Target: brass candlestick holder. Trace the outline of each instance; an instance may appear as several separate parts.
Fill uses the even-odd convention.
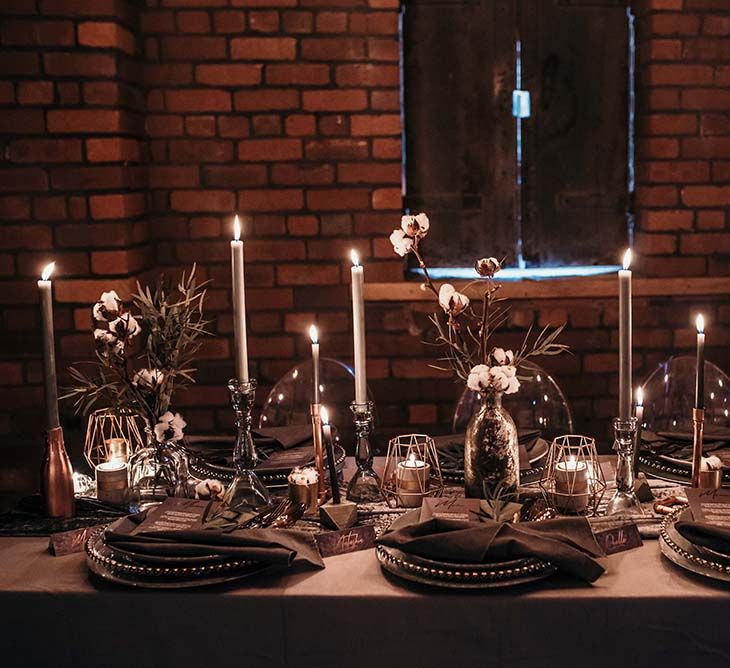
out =
[[[324,452],[322,428],[321,403],[312,403],[310,406],[310,413],[312,424],[312,430],[314,449],[315,467],[319,476],[318,485],[318,491],[317,495],[319,503],[323,502],[326,496],[325,485]]]
[[[606,507],[606,515],[630,513],[637,514],[643,514],[643,510],[636,494],[634,487],[633,453],[636,440],[637,421],[635,417],[614,419],[614,429],[615,437],[614,448],[617,452],[617,460],[615,480],[616,484],[616,490]]]
[[[271,504],[269,492],[254,471],[258,461],[258,457],[252,435],[252,414],[257,384],[255,378],[244,381],[233,379],[227,384],[231,394],[231,403],[234,411],[237,435],[233,453],[233,461],[236,473],[224,496],[223,506],[228,509],[240,512],[255,512]]]
[[[354,416],[355,439],[355,457],[357,469],[348,486],[347,500],[363,503],[379,502],[383,498],[380,487],[380,480],[372,467],[373,457],[370,439],[373,429],[373,403],[369,401],[361,404],[354,402],[350,406]]]
[[[70,518],[74,516],[74,495],[73,472],[69,458],[65,448],[62,429],[60,426],[47,430],[46,446],[41,471],[41,492],[46,513],[49,517]]]
[[[705,415],[705,410],[702,408],[693,408],[693,444],[692,467],[692,474],[691,483],[692,487],[697,488],[701,486],[700,479],[703,451],[703,439]]]

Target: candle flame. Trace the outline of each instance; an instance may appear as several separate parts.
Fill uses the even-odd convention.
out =
[[[640,386],[636,388],[635,395],[636,405],[640,407],[643,406],[644,398],[644,396],[643,387]]]
[[[41,275],[41,279],[45,281],[49,279],[53,272],[55,268],[55,261],[46,265],[43,270]]]
[[[413,452],[411,452],[408,457],[407,460],[409,464],[414,465],[416,461],[416,454]]]
[[[328,425],[329,423],[329,416],[328,411],[325,406],[322,406],[320,410],[320,414],[321,420],[323,425]]]
[[[309,329],[309,335],[312,343],[314,344],[318,343],[318,332],[317,327],[313,324],[312,324]]]
[[[630,266],[632,259],[632,253],[631,248],[628,248],[625,253],[623,257],[623,268],[624,270],[628,270]]]
[[[238,241],[240,240],[241,232],[241,225],[240,220],[237,214],[236,214],[234,218],[234,240]]]
[[[359,256],[356,250],[352,249],[350,253],[351,260],[353,265],[355,266],[359,266],[360,265]]]
[[[704,333],[705,325],[704,318],[702,314],[698,314],[696,318],[696,328],[698,333]]]

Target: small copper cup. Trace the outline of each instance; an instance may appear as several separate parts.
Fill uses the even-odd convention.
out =
[[[721,468],[714,470],[701,470],[699,473],[699,488],[706,489],[720,489],[722,485],[722,476],[723,472]]]
[[[289,481],[288,487],[290,500],[294,503],[300,503],[306,505],[305,513],[315,512],[318,507],[318,495],[319,485],[318,481],[307,484],[299,484]]]

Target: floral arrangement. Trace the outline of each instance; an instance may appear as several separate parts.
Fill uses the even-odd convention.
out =
[[[170,410],[174,392],[194,382],[192,362],[200,346],[200,337],[207,334],[203,311],[206,283],[197,283],[194,264],[189,274],[183,274],[175,290],[164,276],[159,279],[153,291],[137,284],[137,292],[131,299],[137,315],[133,315],[114,290],[103,293],[92,309],[93,333],[97,358],[86,365],[91,367],[90,373],[72,366],[70,372],[76,384],[64,397],[73,399],[76,410],[85,414],[100,405],[119,411],[136,413],[142,417],[158,442],[182,440],[186,424],[181,415]]]
[[[567,350],[567,346],[555,342],[565,326],[543,328],[533,339],[531,327],[528,331],[520,348],[517,352],[490,346],[494,331],[508,319],[509,308],[498,294],[500,287],[493,279],[503,265],[496,257],[487,257],[475,260],[476,279],[465,286],[464,292],[477,283],[484,286],[481,303],[475,306],[465,294],[456,290],[453,285],[446,283],[437,288],[431,278],[420,250],[421,241],[427,236],[431,223],[425,213],[402,216],[400,228],[394,230],[390,236],[394,251],[402,257],[413,253],[426,279],[421,288],[432,292],[442,310],[430,317],[437,330],[436,344],[444,349],[444,356],[439,360],[447,363],[452,371],[473,391],[511,394],[517,392],[520,386],[517,370],[530,357],[542,355],[555,355]],[[448,370],[444,367],[434,365],[437,369]]]

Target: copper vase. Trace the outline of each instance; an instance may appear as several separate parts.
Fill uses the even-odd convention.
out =
[[[45,451],[41,471],[41,492],[46,513],[48,517],[71,518],[74,514],[74,497],[73,472],[69,458],[64,446],[62,427],[56,427],[48,430]]]

